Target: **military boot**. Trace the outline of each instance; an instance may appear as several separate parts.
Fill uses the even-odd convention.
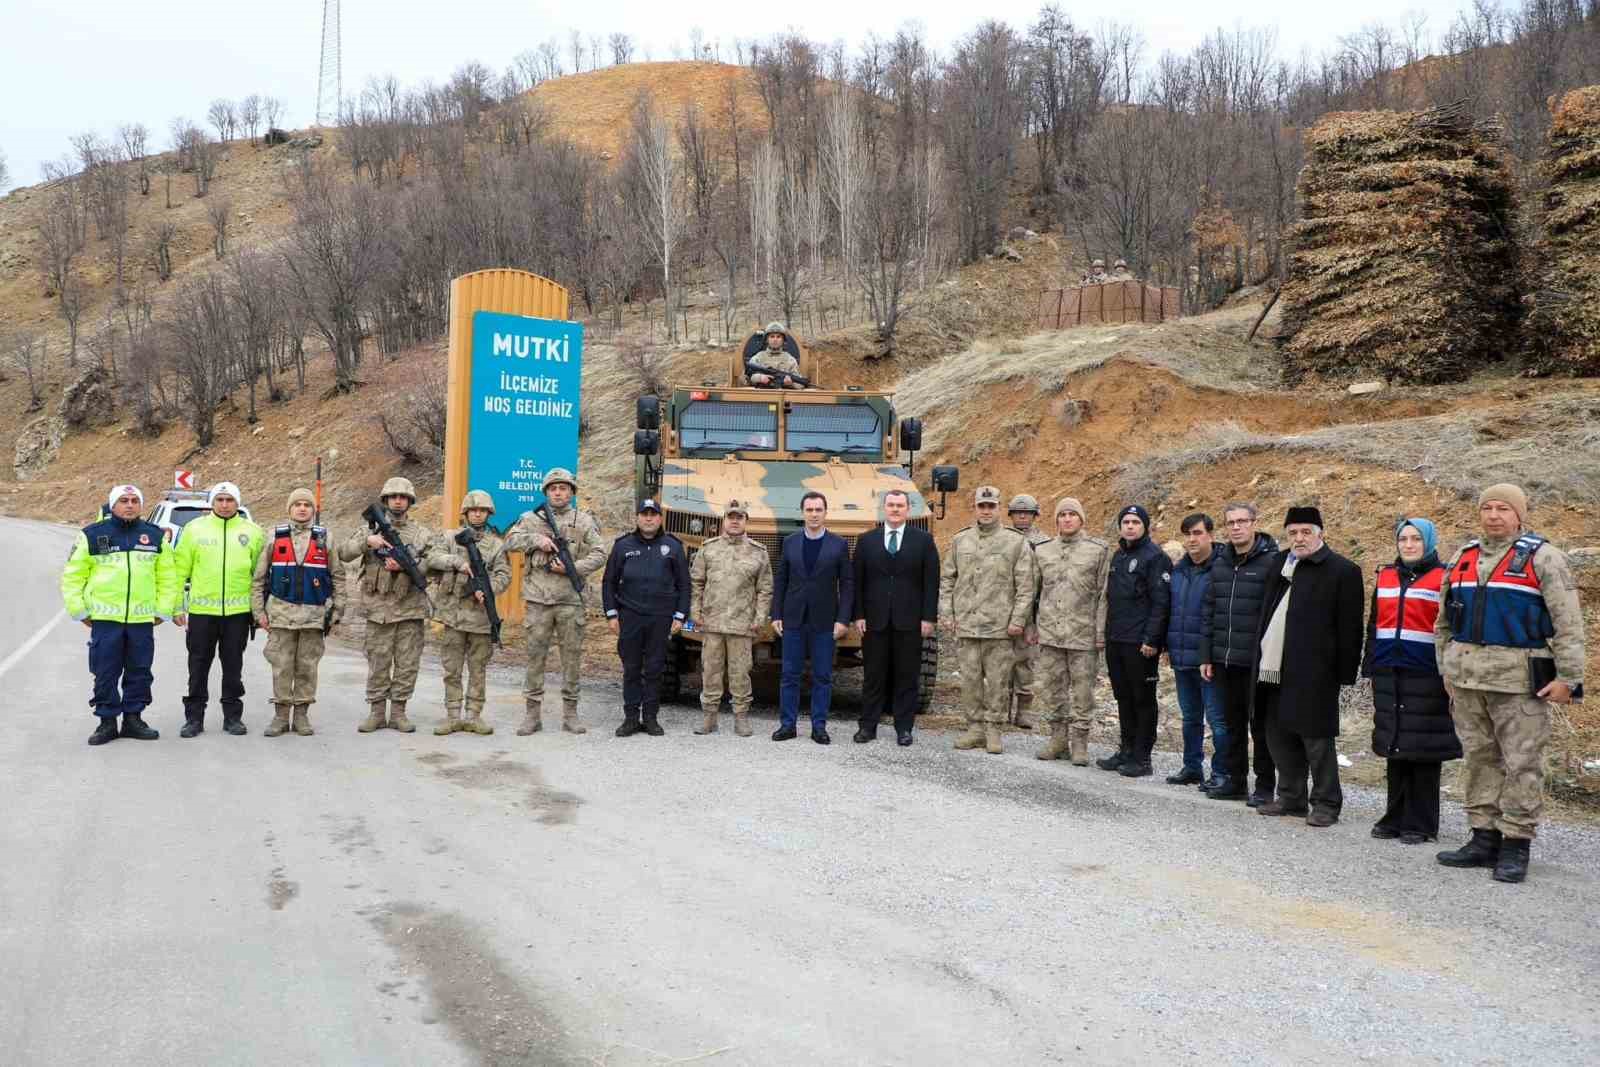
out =
[[[1437,853],[1436,860],[1442,865],[1459,868],[1493,867],[1497,865],[1503,842],[1500,830],[1473,828],[1468,842],[1459,849]]]
[[[433,731],[436,736],[446,736],[463,728],[458,709],[451,707],[445,708],[446,716],[443,721],[436,725]]]
[[[494,734],[494,727],[482,719],[482,708],[476,708],[469,711],[459,725],[459,730],[482,736],[488,736]]]
[[[1087,766],[1089,762],[1088,753],[1088,741],[1089,731],[1085,728],[1070,728],[1069,733],[1069,740],[1070,762],[1076,766]]]
[[[744,737],[748,737],[752,735],[752,729],[749,722],[748,711],[743,711],[735,709],[734,714],[734,729],[737,736]]]
[[[1519,883],[1525,880],[1529,863],[1531,839],[1504,837],[1502,842],[1498,858],[1493,873],[1493,879],[1498,882]]]
[[[984,729],[985,749],[988,754],[1001,754],[1003,750],[1003,743],[1002,734],[999,726],[994,724],[987,724]]]
[[[658,721],[658,714],[654,711],[646,711],[642,718],[641,729],[646,735],[656,737],[663,736],[665,731]]]
[[[272,720],[262,733],[267,737],[277,737],[288,731],[290,724],[290,706],[285,704],[274,704],[274,716]]]
[[[1068,751],[1069,747],[1067,725],[1063,722],[1056,722],[1051,725],[1051,738],[1037,753],[1036,758],[1042,760],[1057,760]]]
[[[1016,708],[1013,720],[1015,725],[1020,729],[1034,730],[1039,726],[1039,721],[1031,711],[1033,697],[1032,693],[1018,691],[1015,696]]]
[[[965,733],[956,739],[953,746],[957,750],[970,750],[984,745],[986,741],[984,726],[981,722],[975,720],[970,722]]]
[[[525,702],[525,715],[524,719],[515,732],[519,736],[527,736],[542,731],[542,710],[540,701],[529,700]]]
[[[389,727],[400,732],[407,733],[414,732],[416,728],[414,724],[410,723],[406,715],[406,701],[391,701],[389,711]]]
[[[623,723],[616,729],[615,736],[622,738],[629,737],[639,733],[641,729],[638,710],[625,708],[625,715]]]
[[[88,744],[94,746],[102,745],[119,737],[117,716],[111,715],[109,716],[100,716],[95,730],[88,739]]]
[[[701,727],[694,729],[693,733],[697,735],[704,735],[717,732],[718,728],[718,711],[715,707],[704,712],[704,720]]]
[[[575,734],[583,734],[587,732],[587,728],[580,720],[578,704],[574,702],[564,702],[562,727],[563,731]]]
[[[386,719],[386,700],[373,701],[369,706],[369,715],[358,726],[358,732],[369,733],[385,728],[387,724]]]
[[[159,732],[145,723],[140,712],[132,712],[123,714],[120,737],[142,740],[155,740],[159,738]]]
[[[314,731],[309,721],[309,705],[298,705],[293,708],[293,731],[298,736],[312,736]]]

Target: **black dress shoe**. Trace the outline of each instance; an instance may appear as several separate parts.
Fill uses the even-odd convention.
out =
[[[1095,765],[1104,771],[1118,771],[1131,757],[1126,753],[1119,751],[1096,760]]]
[[[810,737],[816,744],[826,745],[831,744],[831,738],[826,729],[821,727],[812,729]]]
[[[1152,764],[1146,760],[1138,760],[1129,758],[1118,769],[1118,773],[1122,776],[1132,778],[1150,776],[1153,772]]]
[[[868,743],[876,740],[876,735],[875,731],[870,731],[864,728],[859,728],[854,734],[852,740],[856,743]]]
[[[641,726],[638,720],[634,718],[625,718],[624,722],[615,730],[615,736],[623,738],[635,735],[641,731]]]
[[[241,736],[245,735],[249,732],[241,719],[225,719],[223,725],[224,732],[236,736]]]
[[[776,741],[784,741],[797,738],[797,733],[796,728],[792,726],[782,726],[771,735],[771,740]]]
[[[1392,840],[1402,837],[1401,832],[1383,824],[1380,823],[1373,826],[1370,832],[1370,836],[1376,839],[1385,840]]]
[[[911,731],[902,731],[897,733],[897,745],[904,747],[909,747],[913,742],[913,735]]]
[[[200,720],[188,719],[181,728],[179,736],[182,738],[192,738],[203,732],[203,724]]]
[[[1165,780],[1168,784],[1181,785],[1197,784],[1203,782],[1203,777],[1198,770],[1182,769],[1179,773],[1167,776]]]
[[[95,730],[88,739],[88,744],[92,746],[102,745],[119,737],[117,716],[111,716],[101,716]]]
[[[644,733],[649,736],[658,737],[664,735],[664,728],[661,726],[656,718],[652,717],[645,720],[642,724],[641,728]]]
[[[1252,793],[1246,801],[1248,807],[1254,808],[1258,808],[1265,803],[1271,802],[1274,798],[1272,794]]]
[[[1411,845],[1422,844],[1429,840],[1429,836],[1421,832],[1413,831],[1407,831],[1399,834],[1399,839],[1402,844]]]
[[[1219,787],[1212,789],[1205,794],[1208,799],[1228,801],[1248,801],[1248,796],[1242,788],[1237,788],[1223,782]]]

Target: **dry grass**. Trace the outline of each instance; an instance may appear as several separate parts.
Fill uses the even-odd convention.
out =
[[[1142,456],[1117,468],[1117,487],[1129,498],[1155,503],[1165,500],[1167,489],[1185,469],[1258,453],[1332,453],[1343,460],[1416,474],[1424,481],[1469,499],[1485,484],[1508,480],[1523,485],[1535,499],[1574,503],[1600,503],[1600,426],[1595,398],[1585,394],[1546,398],[1534,403],[1489,412],[1469,411],[1380,422],[1335,425],[1303,434],[1271,435],[1250,432],[1231,420],[1196,429],[1196,442],[1184,448]],[[1557,440],[1565,447],[1551,448]]]
[[[554,130],[583,147],[618,159],[631,135],[631,115],[640,93],[648,91],[654,98],[663,115],[675,122],[693,105],[711,125],[726,132],[729,95],[732,91],[738,111],[741,139],[752,139],[766,133],[767,119],[751,68],[723,63],[687,61],[632,63],[546,81],[532,91],[533,99],[545,108]]]

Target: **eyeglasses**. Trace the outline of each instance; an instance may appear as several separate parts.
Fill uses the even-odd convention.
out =
[[[1237,520],[1225,520],[1225,525],[1230,527],[1243,526],[1248,526],[1254,523],[1255,519],[1241,519]]]

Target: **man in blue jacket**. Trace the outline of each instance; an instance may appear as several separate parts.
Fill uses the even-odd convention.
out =
[[[783,543],[773,588],[773,628],[781,637],[780,728],[771,735],[774,742],[795,739],[801,677],[809,658],[812,677],[810,710],[813,742],[831,744],[826,727],[832,687],[832,671],[836,641],[844,635],[854,599],[853,569],[846,540],[826,530],[827,499],[821,492],[809,491],[801,499],[804,529],[787,537]]]
[[[691,591],[688,564],[683,544],[674,536],[662,530],[662,512],[656,501],[647,497],[638,504],[635,530],[615,540],[607,560],[602,583],[602,603],[611,633],[618,637],[618,652],[624,667],[623,695],[624,721],[616,730],[617,737],[628,737],[642,732],[649,736],[662,736],[664,732],[658,721],[659,685],[672,637],[680,631],[690,607]]]
[[[1171,584],[1171,609],[1167,634],[1167,651],[1173,671],[1182,718],[1183,764],[1180,772],[1165,779],[1176,786],[1206,782],[1203,772],[1205,727],[1209,721],[1213,739],[1212,781],[1223,772],[1220,759],[1227,750],[1227,729],[1223,720],[1221,695],[1214,682],[1201,676],[1201,664],[1211,662],[1204,624],[1204,611],[1216,556],[1213,545],[1214,522],[1209,515],[1197,512],[1184,517],[1181,525],[1185,554],[1174,568]]]

